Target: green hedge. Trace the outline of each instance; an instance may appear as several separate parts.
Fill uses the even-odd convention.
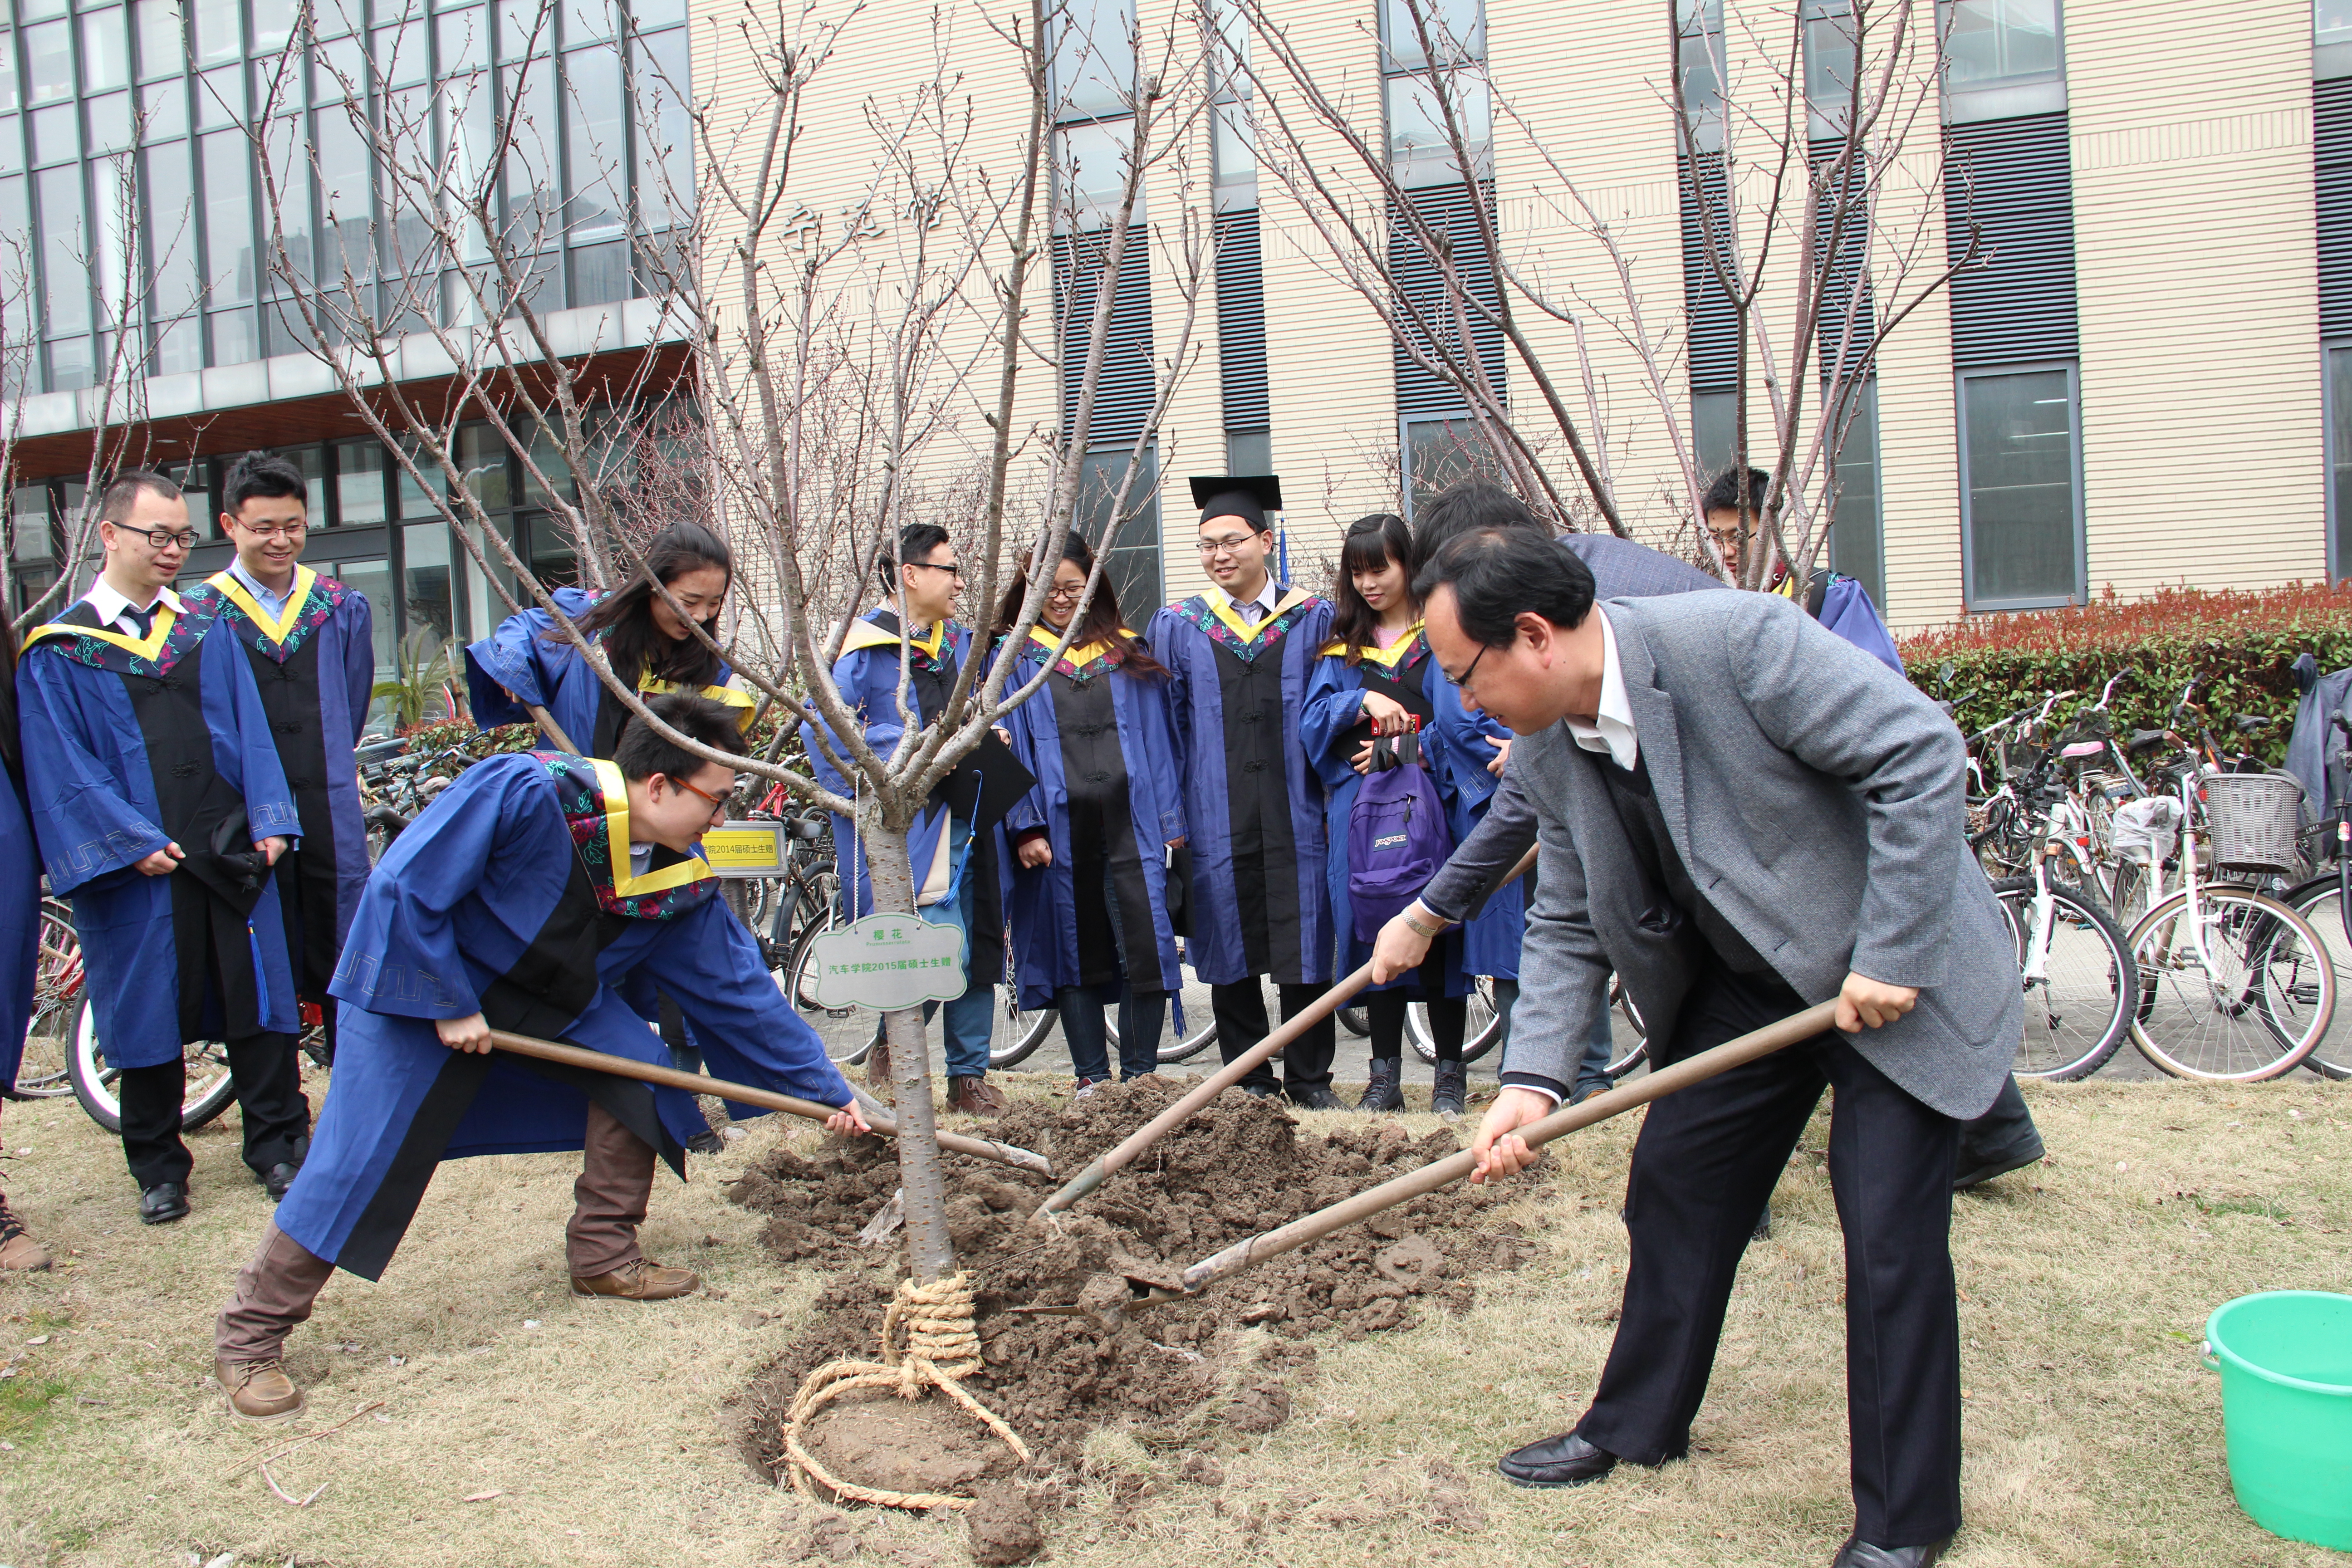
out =
[[[2323,672],[2352,665],[2352,590],[2294,584],[2262,591],[2168,589],[2147,599],[2124,601],[2110,594],[2088,605],[2048,612],[1982,616],[1900,640],[1900,649],[1912,679],[1933,697],[1961,700],[1957,718],[1969,733],[2057,689],[2082,693],[2053,710],[2060,722],[2093,702],[2107,679],[2121,672],[2110,706],[2117,731],[2160,727],[2190,679],[2206,682],[2200,700],[2216,734],[2230,742],[2229,720],[2237,713],[2262,714],[2273,722],[2249,748],[2274,764],[2283,759],[2298,698],[2290,667],[2301,653],[2312,653]]]

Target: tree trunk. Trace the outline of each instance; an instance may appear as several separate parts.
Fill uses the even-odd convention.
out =
[[[945,1196],[929,1075],[927,1031],[920,1005],[890,1011],[884,1016],[884,1030],[889,1051],[903,1194],[904,1224],[910,1273],[919,1283],[929,1283],[953,1271],[955,1260],[945,1212]],[[881,810],[868,800],[861,827],[877,912],[913,912],[916,890],[910,872],[908,829],[889,825]]]

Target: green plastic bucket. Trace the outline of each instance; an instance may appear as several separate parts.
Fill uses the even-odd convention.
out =
[[[2352,1552],[2352,1296],[2318,1291],[2275,1291],[2245,1296],[2224,1304],[2210,1316],[2206,1331],[2207,1363],[2221,1373],[2229,1472],[2237,1501],[2256,1523],[2282,1537]]]

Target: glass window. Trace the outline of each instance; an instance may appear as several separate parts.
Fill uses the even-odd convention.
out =
[[[527,68],[502,70],[501,89],[510,110],[512,127],[504,174],[509,243],[525,251],[559,237],[561,229],[560,165],[557,159],[559,125],[556,73],[549,62],[534,62]]]
[[[1241,208],[1255,205],[1257,164],[1249,107],[1244,101],[1217,104],[1213,110],[1211,144],[1214,184],[1219,208]]]
[[[25,166],[19,118],[12,115],[0,115],[0,174],[15,174],[22,171]],[[23,232],[20,228],[6,232]]]
[[[1123,615],[1130,621],[1161,603],[1160,521],[1158,501],[1159,479],[1156,448],[1147,447],[1128,492],[1126,516],[1116,517],[1113,510],[1134,453],[1130,446],[1090,451],[1083,461],[1075,525],[1103,556],[1105,578],[1117,593]]]
[[[276,454],[290,463],[303,475],[306,487],[305,501],[307,517],[313,527],[327,526],[331,515],[328,509],[324,448],[313,445],[280,450]]]
[[[636,26],[646,29],[684,23],[687,18],[686,0],[638,0],[629,7],[629,13]]]
[[[56,546],[51,531],[48,491],[45,484],[17,487],[11,494],[10,516],[11,552],[17,562],[45,562],[52,559]]]
[[[79,152],[77,107],[71,101],[36,110],[26,117],[31,130],[32,159],[36,165],[79,161]]]
[[[646,37],[635,62],[635,87],[641,120],[637,138],[636,191],[641,225],[650,233],[691,217],[693,196],[693,135],[684,98],[690,90],[686,31],[680,29]]]
[[[1494,465],[1475,420],[1462,417],[1448,419],[1405,420],[1402,442],[1409,519],[1416,508],[1447,487],[1467,478],[1494,475]]]
[[[68,25],[61,19],[22,29],[26,74],[25,84],[26,103],[34,105],[57,101],[72,97],[74,77]]]
[[[1399,182],[1409,188],[1459,182],[1463,177],[1445,128],[1439,82],[1428,74],[1389,78],[1387,83],[1389,155]],[[1492,177],[1490,90],[1481,71],[1459,68],[1448,73],[1442,84],[1469,152],[1476,178]]]
[[[1883,615],[1887,607],[1885,592],[1880,500],[1876,387],[1874,380],[1856,385],[1834,472],[1836,485],[1828,561],[1832,569],[1861,582]]]
[[[1123,195],[1128,153],[1132,138],[1132,120],[1123,119],[1066,127],[1056,133],[1058,162],[1066,216],[1080,228],[1111,222]]]
[[[319,565],[316,569],[336,577],[361,593],[369,601],[376,680],[386,683],[398,678],[394,651],[397,642],[397,626],[389,562],[382,558],[336,562]],[[367,730],[372,732],[388,731],[394,718],[395,700],[388,696],[375,698],[371,701]]]
[[[372,256],[370,163],[366,138],[343,107],[313,111],[315,153],[321,204],[320,265],[321,278],[340,279],[347,267],[354,278],[364,279],[373,276]]]
[[[446,493],[446,481],[437,463],[412,447],[418,473],[425,479],[422,488],[405,468],[395,464],[400,518],[406,519],[441,516],[440,498]]]
[[[546,588],[578,585],[580,579],[576,549],[561,520],[541,511],[518,515],[517,533],[525,542],[525,559],[534,577]]]
[[[610,38],[614,34],[614,8],[610,0],[565,0],[562,6],[563,47],[568,47]]]
[[[634,297],[629,242],[622,240],[572,251],[572,286],[569,297],[575,307],[615,302]]]
[[[252,53],[257,57],[283,49],[292,37],[298,7],[296,0],[248,0],[253,27]]]
[[[1859,35],[1849,0],[1807,0],[1803,41],[1808,99],[1813,116],[1826,126],[1817,125],[1816,133],[1824,129],[1834,135],[1844,125],[1853,107],[1853,88],[1857,79],[1856,56]]]
[[[267,180],[258,178],[262,171],[257,166],[257,186],[265,203],[275,201],[274,210],[265,209],[265,229],[274,218],[289,258],[300,277],[311,277],[312,219],[309,150],[302,142],[299,114],[285,114],[269,121],[264,140],[268,154]],[[266,254],[275,262],[277,243],[265,233]],[[272,288],[284,287],[273,279]]]
[[[219,67],[200,75],[194,92],[198,128],[202,130],[237,129],[245,116],[245,70],[240,67]]]
[[[15,35],[5,29],[0,29],[0,111],[13,111],[20,107],[19,86],[16,66]]]
[[[1227,431],[1226,436],[1228,474],[1244,476],[1274,472],[1270,431]]]
[[[314,51],[311,85],[313,103],[320,106],[333,104],[365,92],[367,81],[367,63],[364,50],[358,37],[348,37],[320,45]]]
[[[1484,60],[1486,52],[1481,0],[1383,0],[1381,10],[1385,69],[1393,72],[1417,70],[1428,66],[1433,58],[1440,63],[1459,63]],[[1422,47],[1424,34],[1430,49]]]
[[[572,493],[570,468],[558,440],[541,430],[533,434],[530,445],[531,461],[563,500],[571,500]],[[525,491],[524,500],[526,505],[543,506],[549,504],[550,495],[532,476],[527,467],[522,472]]]
[[[431,67],[425,22],[415,17],[395,26],[377,27],[373,36],[372,60],[380,80],[390,86],[409,86],[431,80]]]
[[[403,530],[403,607],[404,616],[406,656],[412,660],[426,661],[448,649],[458,630],[453,613],[450,535],[446,524],[438,521],[407,525]]]
[[[195,226],[188,142],[177,142],[148,148],[142,153],[146,201],[145,239],[148,267],[152,278],[152,309],[159,322],[182,313],[195,302],[198,290],[195,254]]]
[[[36,195],[39,208],[40,254],[44,281],[45,329],[51,335],[88,331],[90,324],[89,289],[90,242],[86,218],[82,172],[78,164],[52,169],[36,176]]]
[[[250,192],[251,149],[245,133],[238,131],[223,131],[205,135],[200,142],[205,199],[205,258],[210,305],[222,306],[245,304],[255,299],[257,283]],[[235,363],[215,357],[214,363]]]
[[[2352,0],[2314,0],[2314,19],[2315,42],[2333,42],[2352,40]]]
[[[27,235],[32,231],[27,179],[24,175],[0,177],[0,234]],[[21,290],[0,290],[0,321],[12,340],[21,342],[30,338],[34,302]]]
[[[1968,599],[1970,608],[2061,603],[2078,595],[2081,539],[2073,368],[2063,366],[2021,372],[1964,374],[1961,381],[1964,524],[1968,539]]]
[[[2061,69],[2059,0],[1945,0],[1943,21],[1946,28],[1945,58],[1948,86],[1956,89],[1990,87],[2054,78]]]
[[[206,321],[210,339],[210,364],[219,366],[248,363],[258,359],[256,314],[251,308],[211,313]]]
[[[188,131],[184,80],[177,78],[142,88],[140,92],[141,111],[145,120],[142,131],[144,139],[151,142],[163,141],[184,135]]]
[[[1078,120],[1129,112],[1136,72],[1133,36],[1134,17],[1132,0],[1066,0],[1057,25],[1052,74],[1057,119]]]
[[[132,143],[130,107],[130,94],[126,91],[117,91],[85,100],[88,117],[88,148],[95,155],[127,150]]]
[[[1722,105],[1724,94],[1724,30],[1721,0],[1677,0],[1678,71],[1681,77],[1685,109],[1695,123],[1714,119]]]
[[[194,6],[193,26],[196,59],[201,65],[241,58],[244,53],[241,33],[238,0],[185,0]]]
[[[123,12],[118,7],[111,6],[84,13],[81,18],[82,71],[85,92],[101,92],[126,86],[130,79],[128,40]]]
[[[1735,437],[1738,398],[1735,392],[1708,392],[1692,394],[1692,441],[1702,484],[1735,465],[1738,448]]]
[[[382,523],[387,520],[386,471],[391,458],[380,443],[371,439],[341,443],[334,447],[337,479],[337,521],[343,526]]]
[[[499,27],[499,58],[503,61],[515,61],[547,55],[552,47],[554,27],[551,15],[542,11],[540,0],[498,0]]]
[[[574,245],[616,238],[625,231],[625,103],[618,47],[606,46],[574,52],[565,57],[566,91],[568,231]]]
[[[132,10],[137,38],[140,74],[142,79],[184,70],[186,63],[180,0],[134,0]]]
[[[2330,525],[2330,578],[2338,581],[2352,576],[2352,345],[2338,345],[2326,350],[2326,404],[2329,451],[2327,501]]]
[[[70,391],[90,386],[96,384],[91,340],[86,335],[51,342],[47,348],[49,365],[48,387],[52,391]]]
[[[18,16],[27,21],[62,16],[68,11],[68,0],[19,0],[16,9]]]
[[[503,509],[512,504],[509,476],[509,451],[499,436],[488,425],[469,425],[460,428],[455,457],[457,467],[476,501],[486,510]]]

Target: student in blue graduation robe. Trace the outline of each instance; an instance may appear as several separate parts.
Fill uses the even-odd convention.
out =
[[[545,736],[551,747],[608,759],[629,713],[541,607],[507,617],[491,635],[464,650],[470,711],[483,730],[530,721],[530,706],[542,707],[563,734]],[[724,660],[700,644],[641,574],[623,588],[603,595],[574,588],[555,589],[554,603],[604,651],[616,674],[644,695],[688,689],[736,709],[740,723],[748,727],[757,705]],[[679,522],[664,529],[645,547],[646,563],[652,574],[715,640],[732,572],[731,552],[723,541],[697,524]]]
[[[1270,1033],[1260,976],[1276,980],[1285,1019],[1307,1007],[1326,991],[1333,974],[1334,942],[1326,882],[1323,785],[1302,748],[1300,723],[1309,674],[1328,636],[1331,608],[1326,600],[1276,581],[1269,568],[1276,540],[1266,514],[1280,508],[1279,482],[1270,477],[1194,479],[1202,562],[1213,587],[1158,611],[1146,636],[1152,651],[1171,671],[1171,695],[1184,767],[1184,799],[1192,855],[1188,951],[1196,975],[1210,985],[1221,1054],[1230,1062]],[[1294,1102],[1313,1109],[1342,1108],[1329,1086],[1335,1032],[1328,1017],[1286,1047],[1282,1086]],[[1272,1072],[1262,1065],[1241,1081],[1249,1092],[1267,1096],[1277,1088]]]
[[[1344,533],[1334,588],[1334,634],[1315,668],[1302,719],[1302,740],[1327,788],[1329,900],[1341,948],[1340,967],[1351,971],[1367,961],[1370,945],[1356,936],[1349,896],[1349,822],[1370,763],[1374,737],[1418,730],[1423,759],[1445,795],[1428,680],[1435,666],[1422,637],[1419,607],[1410,592],[1411,533],[1402,517],[1382,513],[1359,520]],[[1368,1084],[1358,1109],[1386,1111],[1402,1110],[1402,1055],[1408,1002],[1418,999],[1426,1005],[1437,1058],[1431,1109],[1451,1118],[1462,1113],[1465,1086],[1462,1055],[1471,981],[1463,936],[1455,931],[1439,939],[1423,965],[1409,975],[1364,993],[1371,1041]]]
[[[641,1061],[663,1062],[663,1047],[619,992],[634,980],[651,979],[678,1000],[719,1076],[844,1108],[829,1126],[863,1131],[849,1088],[777,989],[750,934],[726,909],[698,842],[735,786],[731,770],[671,745],[639,720],[624,731],[612,762],[547,752],[496,756],[467,771],[401,837],[371,877],[333,990],[344,1014],[336,1077],[310,1157],[218,1320],[215,1372],[238,1415],[284,1420],[303,1404],[278,1356],[334,1268],[380,1279],[440,1161],[480,1154],[580,1149],[586,1152],[565,1247],[575,1297],[640,1301],[677,1298],[699,1284],[692,1273],[651,1263],[637,1244],[658,1156],[683,1176],[682,1142],[703,1120],[690,1093],[490,1052],[491,1028],[548,1037]],[[652,705],[667,725],[708,746],[726,747],[735,732],[729,709],[688,694],[670,694]]]
[[[192,605],[217,616],[247,651],[304,830],[299,845],[278,861],[276,876],[300,996],[321,1008],[370,864],[353,756],[368,715],[375,672],[372,605],[360,591],[299,563],[308,531],[306,481],[299,469],[281,458],[251,452],[232,466],[224,483],[222,525],[236,548],[236,560],[190,595]],[[325,1022],[331,1054],[336,1027],[330,1009]]]
[[[1002,1115],[1006,1101],[986,1079],[996,986],[1004,970],[1002,835],[992,824],[976,821],[978,789],[959,787],[969,770],[944,784],[910,830],[908,850],[919,916],[929,922],[957,925],[966,936],[966,991],[940,1007],[950,1110],[980,1116]],[[841,700],[860,717],[867,746],[887,759],[906,733],[898,700],[902,669],[909,688],[908,701],[922,726],[937,721],[972,648],[971,633],[950,618],[963,578],[947,530],[932,524],[910,524],[900,531],[895,564],[887,552],[878,564],[886,602],[852,624],[831,674]],[[851,819],[835,815],[834,838],[845,910],[851,920],[873,911],[873,886],[862,839]],[[831,765],[816,742],[814,724],[803,723],[801,733],[814,776],[827,788],[854,797],[857,786]],[[866,1061],[868,1082],[888,1093],[890,1068],[887,1043],[877,1042]],[[899,604],[915,629],[902,629]]]
[[[1101,580],[1067,650],[1055,652],[1095,563],[1087,542],[1072,532],[1064,547],[1047,599],[1006,681],[1008,693],[1031,680],[1051,662],[1045,687],[1006,717],[1012,749],[1038,782],[1005,819],[1005,832],[1015,862],[1007,912],[1024,1008],[1056,1008],[1081,1097],[1109,1076],[1104,1008],[1118,1005],[1121,1079],[1154,1072],[1171,994],[1181,989],[1181,978],[1168,898],[1169,852],[1183,846],[1185,833],[1179,759],[1165,668],[1123,621],[1112,584]],[[1018,617],[1026,588],[1026,563],[1000,606],[997,632],[1005,636]]]
[[[158,1224],[185,1215],[191,1157],[180,1136],[185,1044],[223,1041],[242,1112],[245,1161],[275,1198],[302,1162],[310,1122],[296,1061],[297,999],[273,865],[300,827],[252,670],[233,633],[165,588],[194,539],[178,487],[161,476],[132,470],[110,482],[100,502],[106,566],[89,594],[31,635],[16,669],[20,727],[33,818],[53,892],[73,901],[98,1037],[117,1079],[126,1161],[141,1190],[141,1220]]]
[[[13,680],[0,680],[0,1102],[16,1098],[15,1086],[33,1006],[37,969],[40,904],[40,868],[34,834],[26,807]],[[0,1273],[47,1268],[52,1261],[0,1194]],[[0,669],[13,670],[18,650],[10,617],[0,612]]]

